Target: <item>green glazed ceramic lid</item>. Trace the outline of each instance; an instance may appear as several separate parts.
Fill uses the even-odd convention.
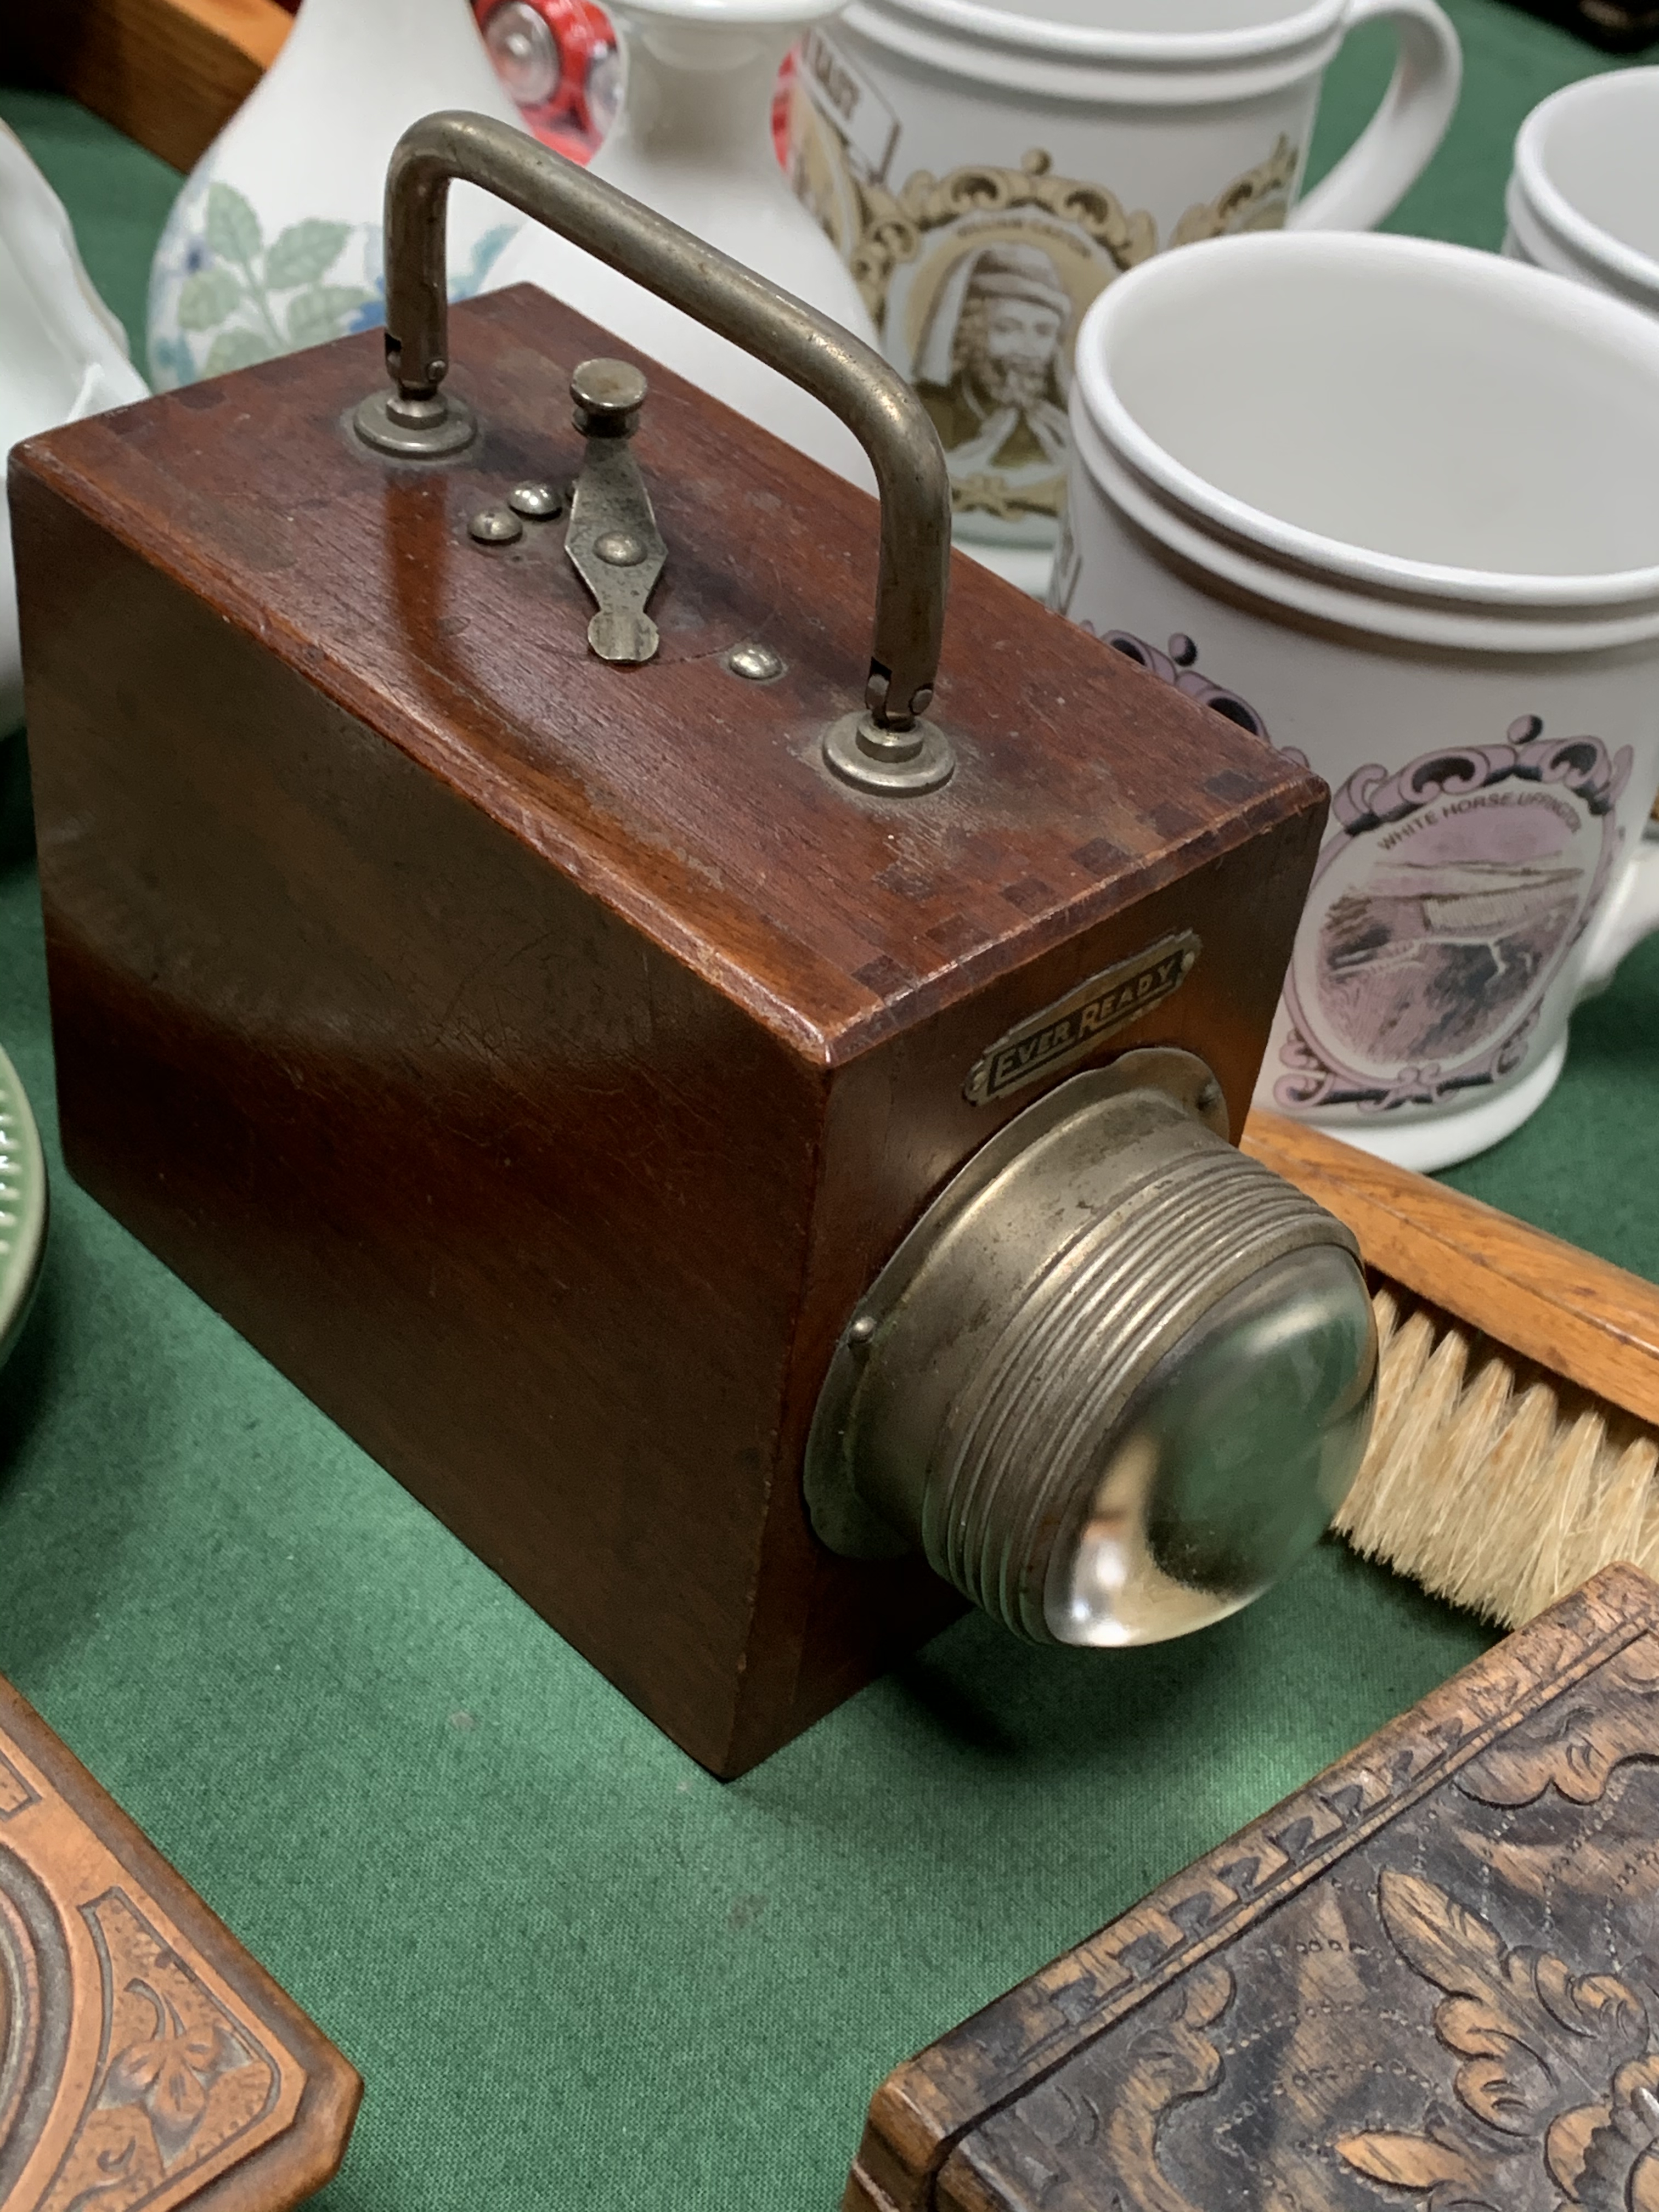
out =
[[[37,1283],[45,1243],[48,1209],[46,1165],[36,1126],[23,1087],[9,1058],[0,1050],[0,1364],[3,1363],[21,1332]]]

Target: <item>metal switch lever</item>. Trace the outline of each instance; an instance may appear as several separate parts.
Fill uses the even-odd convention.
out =
[[[544,223],[775,368],[835,411],[866,447],[880,496],[880,542],[872,653],[862,698],[878,726],[904,732],[926,713],[934,693],[949,575],[951,493],[942,448],[928,416],[911,388],[873,349],[729,257],[514,129],[484,116],[452,111],[426,117],[403,134],[389,163],[386,198],[386,358],[393,389],[369,394],[355,412],[356,432],[367,445],[400,459],[446,456],[465,447],[477,433],[471,411],[441,389],[449,369],[445,248],[447,192],[453,179],[471,182]]]
[[[665,564],[666,551],[642,477],[629,447],[647,391],[647,380],[636,366],[599,358],[579,364],[570,380],[575,423],[587,441],[583,466],[573,494],[565,542],[567,555],[596,600],[598,610],[588,623],[588,642],[598,657],[611,664],[635,665],[650,661],[659,648],[659,632],[644,609]]]

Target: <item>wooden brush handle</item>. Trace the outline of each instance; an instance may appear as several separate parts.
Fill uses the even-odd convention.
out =
[[[1659,1287],[1420,1174],[1395,1167],[1345,1142],[1276,1114],[1255,1110],[1247,1120],[1242,1148],[1321,1202],[1354,1231],[1368,1265],[1462,1324],[1647,1421],[1659,1425]]]

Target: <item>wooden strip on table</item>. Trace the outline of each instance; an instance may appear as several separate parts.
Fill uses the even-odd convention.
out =
[[[9,10],[13,51],[33,70],[181,172],[191,170],[278,52],[292,19],[276,0],[48,0]]]

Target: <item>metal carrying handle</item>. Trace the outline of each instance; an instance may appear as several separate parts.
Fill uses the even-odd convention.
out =
[[[386,192],[386,360],[398,393],[388,404],[397,422],[440,431],[452,410],[439,391],[448,368],[446,227],[447,186],[455,179],[481,187],[547,226],[777,370],[835,411],[859,441],[873,466],[880,496],[880,551],[866,707],[883,727],[908,730],[930,703],[938,665],[949,571],[951,500],[944,454],[931,421],[910,387],[874,349],[740,264],[509,125],[459,110],[429,115],[404,131],[390,160]]]

